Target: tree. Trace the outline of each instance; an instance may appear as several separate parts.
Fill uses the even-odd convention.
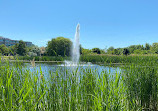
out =
[[[147,42],[145,45],[145,50],[150,50],[150,46]]]
[[[158,43],[153,43],[152,46],[152,51],[157,54],[158,54]]]
[[[93,48],[92,51],[94,53],[101,54],[101,50],[98,48]]]
[[[144,49],[143,45],[132,45],[128,47],[128,48],[130,52],[130,53],[134,53],[135,50],[144,50]]]
[[[117,55],[119,55],[119,53],[118,49],[114,49],[112,52],[112,54]]]
[[[112,46],[108,48],[107,51],[113,51],[114,49],[114,47]]]
[[[126,48],[124,48],[123,52],[124,53],[122,54],[127,56],[129,54],[129,50]]]
[[[40,54],[41,56],[45,55],[46,51],[46,48],[44,47],[40,47]]]
[[[134,54],[143,54],[143,51],[139,49],[135,49],[137,50],[134,50]]]
[[[26,51],[26,46],[25,42],[24,42],[21,40],[20,40],[18,45],[17,46],[17,54],[22,55],[20,56],[24,56],[26,54],[27,50]]]
[[[108,48],[107,51],[108,54],[111,54],[114,49],[114,47],[112,46]]]
[[[30,56],[39,56],[40,54],[40,48],[37,46],[31,46],[33,47],[28,47],[28,51],[29,49],[28,54]]]
[[[123,48],[117,48],[118,52],[118,55],[121,55],[123,51]]]
[[[1,45],[0,46],[0,53],[2,53],[4,55],[8,55],[9,51],[9,48],[7,47],[3,44]]]
[[[17,48],[18,44],[16,44],[14,45],[9,47],[9,54],[12,55],[16,55],[17,51]]]
[[[60,56],[58,55],[63,56],[70,56],[71,55],[71,51],[72,43],[68,38],[60,37],[56,37],[58,38],[53,38],[52,40],[48,42],[47,47],[47,54],[50,56]]]
[[[82,55],[92,54],[91,53],[93,52],[89,49],[82,48]]]

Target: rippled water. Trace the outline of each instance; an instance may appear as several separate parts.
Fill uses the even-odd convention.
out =
[[[73,73],[72,72],[77,70],[83,73],[81,74],[83,74],[85,73],[81,71],[89,69],[91,70],[95,70],[99,75],[102,71],[105,71],[111,74],[113,74],[117,72],[115,71],[120,72],[121,70],[122,69],[118,66],[114,67],[110,66],[98,65],[99,64],[85,63],[87,64],[83,63],[77,66],[75,64],[74,66],[72,65],[63,64],[51,63],[37,63],[36,62],[35,67],[31,67],[33,66],[29,63],[24,63],[24,65],[25,67],[23,68],[29,70],[33,72],[33,71],[37,72],[38,70],[39,74],[41,69],[41,72],[45,75],[43,76],[47,76],[50,72],[50,71],[56,73],[56,72],[60,72],[60,73],[62,72],[69,71],[69,73]]]

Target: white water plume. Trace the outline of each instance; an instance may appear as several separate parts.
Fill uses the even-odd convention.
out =
[[[80,45],[79,41],[80,35],[80,24],[78,24],[76,28],[75,39],[73,43],[72,54],[72,64],[77,65],[79,63],[80,53]]]

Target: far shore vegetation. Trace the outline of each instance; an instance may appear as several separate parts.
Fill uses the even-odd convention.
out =
[[[72,41],[70,41],[70,39],[62,37],[56,37],[58,38],[53,38],[50,42],[49,40],[46,47],[39,47],[35,45],[28,47],[24,44],[26,43],[21,40],[17,45],[11,46],[8,47],[4,45],[0,45],[0,54],[2,57],[2,59],[17,60],[33,60],[34,57],[35,59],[35,61],[58,61],[71,60],[71,55]],[[114,63],[119,63],[128,62],[131,60],[128,58],[132,58],[132,56],[140,56],[144,58],[149,58],[143,56],[153,56],[153,58],[158,58],[156,57],[158,54],[158,43],[149,44],[147,43],[144,45],[131,45],[127,47],[121,48],[115,48],[112,46],[106,49],[95,48],[89,49],[87,49],[83,48],[80,44],[80,55],[81,53],[80,61],[89,62],[95,62]]]

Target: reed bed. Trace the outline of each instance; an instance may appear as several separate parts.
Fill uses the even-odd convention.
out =
[[[127,98],[132,104],[129,105],[129,108],[136,110],[138,106],[139,108],[140,106],[143,111],[157,111],[158,109],[158,66],[156,66],[149,62],[147,62],[145,66],[145,64],[138,63],[140,64],[133,64],[129,66],[125,66],[123,73],[124,81],[125,85],[127,88],[127,93],[128,97]]]
[[[81,55],[80,57],[80,61],[83,62],[101,63],[126,63],[124,64],[131,63],[145,63],[149,61],[155,64],[156,63],[157,65],[158,61],[158,56],[156,55],[127,55],[129,56],[121,55],[105,55],[97,54],[94,54],[90,55]],[[71,57],[54,56],[37,56],[33,57],[25,56],[17,56],[16,58],[16,55],[14,59],[17,60],[17,59],[20,60],[33,60],[34,57],[35,59],[35,61],[58,61],[71,60]]]
[[[15,60],[18,60],[16,59],[21,60],[33,60],[31,59],[35,58],[35,61],[59,61],[70,60],[70,57],[54,56],[37,56],[33,57],[32,55],[32,57],[28,56],[18,56],[16,57],[15,55]]]
[[[11,64],[7,62],[0,62],[0,110],[9,111],[18,111],[16,110],[25,111],[23,110],[30,111],[34,110],[37,111],[137,111],[141,110],[150,111],[158,111],[158,71],[158,67],[149,61],[148,64],[132,64],[124,65],[122,71],[113,73],[111,71],[103,70],[100,72],[96,69],[77,67],[79,68],[69,69],[68,68],[62,69],[58,68],[55,72],[51,71],[46,75],[41,69],[39,70],[30,71],[29,69],[22,67],[22,63],[18,63]]]
[[[80,57],[80,61],[89,62],[98,63],[96,62],[103,63],[123,63],[125,64],[130,63],[137,64],[142,63],[140,64],[145,63],[146,65],[146,62],[150,61],[150,63],[157,64],[158,64],[158,56],[156,55],[127,55],[129,56],[121,55],[118,56],[114,55],[98,55],[94,54],[96,55],[83,55]]]

